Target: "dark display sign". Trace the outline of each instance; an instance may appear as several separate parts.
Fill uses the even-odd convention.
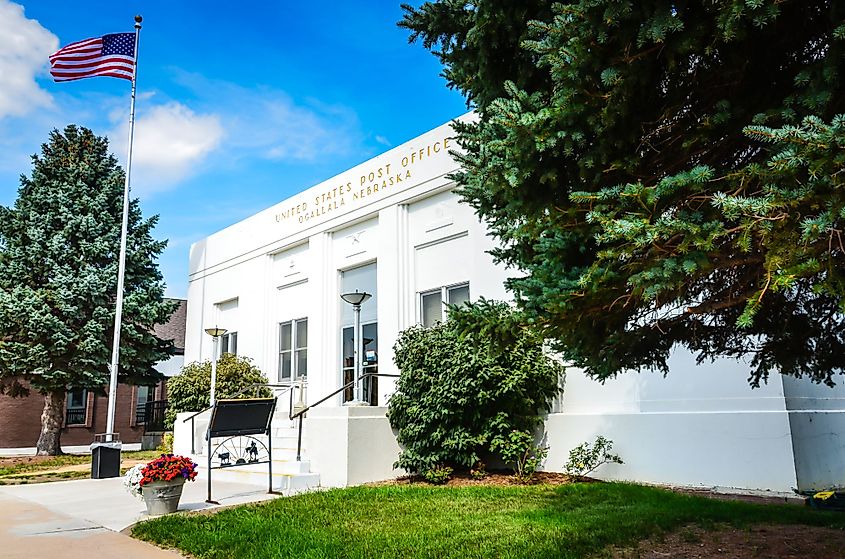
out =
[[[211,437],[229,437],[233,436],[265,434],[269,433],[269,429],[276,403],[275,398],[259,398],[253,399],[218,400],[213,411],[209,428]]]

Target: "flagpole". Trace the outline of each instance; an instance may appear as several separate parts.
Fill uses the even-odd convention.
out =
[[[106,440],[113,441],[114,422],[118,373],[120,339],[122,315],[128,222],[130,182],[134,134],[135,114],[136,84],[139,39],[142,19],[141,15],[135,15],[135,47],[134,51],[135,65],[132,76],[128,150],[124,189],[120,247],[116,302],[113,342],[111,362],[106,432]]]

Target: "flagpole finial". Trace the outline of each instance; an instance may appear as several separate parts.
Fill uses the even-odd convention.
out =
[[[136,21],[135,26],[136,28],[140,28],[141,27],[141,23],[143,20],[142,16],[141,15],[137,15],[134,17],[135,23]]]

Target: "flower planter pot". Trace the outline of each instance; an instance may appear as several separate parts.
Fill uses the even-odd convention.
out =
[[[148,514],[152,516],[172,513],[177,510],[185,481],[185,478],[180,477],[170,481],[154,481],[142,487],[142,494],[147,507]]]

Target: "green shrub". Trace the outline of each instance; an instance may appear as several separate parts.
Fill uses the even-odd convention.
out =
[[[156,450],[161,452],[163,454],[171,454],[173,451],[173,444],[174,436],[172,432],[167,432],[163,434],[162,439]]]
[[[569,459],[565,466],[566,473],[573,476],[586,476],[600,466],[606,463],[624,464],[619,455],[611,453],[613,442],[599,434],[596,439],[593,445],[585,442],[571,450],[569,454]]]
[[[165,420],[166,428],[172,430],[176,414],[180,412],[194,412],[202,410],[209,406],[211,380],[211,361],[191,363],[183,367],[181,372],[167,381],[167,394],[168,402]],[[219,399],[232,397],[241,390],[256,384],[267,384],[267,378],[248,358],[225,353],[217,361],[216,397]],[[273,394],[267,387],[246,391],[240,398],[259,397],[269,397]]]
[[[435,466],[425,470],[422,474],[425,480],[432,484],[439,485],[445,484],[450,478],[454,470],[450,466]]]
[[[479,462],[470,469],[470,475],[473,479],[478,480],[484,479],[488,476],[488,472],[486,470],[486,466],[483,462]]]
[[[506,463],[510,465],[514,471],[514,478],[521,483],[530,482],[537,469],[548,454],[548,447],[536,445],[533,432],[515,430],[503,435],[498,435],[491,441],[491,450],[498,453]]]
[[[541,422],[541,415],[549,410],[551,400],[558,392],[564,367],[542,352],[543,339],[523,323],[520,314],[504,303],[481,300],[476,303],[450,308],[448,321],[429,328],[413,327],[401,333],[394,348],[395,360],[400,372],[397,388],[389,403],[388,416],[404,449],[395,465],[413,473],[423,473],[441,465],[465,469],[471,468],[489,451],[494,438],[506,436],[513,431],[533,432]],[[481,321],[496,325],[495,329],[472,329],[469,325]]]

